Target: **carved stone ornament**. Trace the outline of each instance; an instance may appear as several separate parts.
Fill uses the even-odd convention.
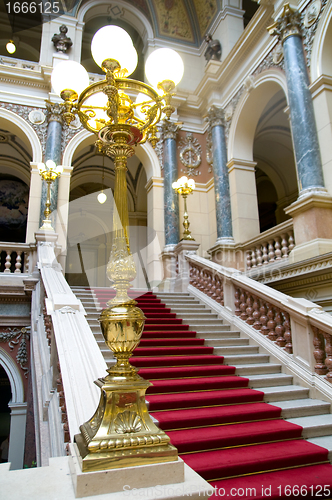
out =
[[[8,343],[9,348],[12,350],[14,349],[15,345],[19,344],[16,359],[18,363],[23,371],[26,378],[28,373],[29,373],[29,369],[26,365],[28,361],[27,348],[27,342],[30,338],[30,327],[24,327],[20,329],[15,327],[13,328],[7,328],[6,331],[0,332],[0,342]]]
[[[220,125],[224,126],[224,111],[216,106],[212,105],[209,109],[206,117],[206,121],[209,123],[209,127],[212,127]]]
[[[201,146],[196,138],[194,138],[192,133],[187,133],[185,139],[183,139],[179,142],[180,156],[180,160],[182,164],[186,167],[187,171],[187,175],[199,175],[200,173],[197,169],[201,163]]]
[[[38,125],[44,123],[44,122],[46,118],[45,114],[40,110],[34,110],[29,113],[29,121],[34,124]]]
[[[301,16],[299,12],[292,9],[287,2],[284,6],[283,11],[280,17],[274,24],[267,28],[271,36],[277,35],[279,39],[283,42],[287,37],[297,35],[302,37],[301,24]]]
[[[210,174],[212,171],[213,165],[213,161],[212,142],[212,138],[211,129],[209,129],[207,133],[206,144],[206,160],[209,166],[208,171]]]
[[[47,118],[48,122],[55,121],[59,122],[59,123],[63,124],[63,122],[62,113],[63,109],[59,103],[53,103],[49,101],[46,101],[47,114]]]
[[[61,314],[64,314],[70,313],[72,314],[76,314],[77,310],[76,310],[69,306],[64,306],[60,309],[59,310]]]
[[[273,51],[273,56],[272,54],[273,59],[273,63],[277,65],[278,64],[282,61],[284,56],[283,51],[283,47],[281,43],[282,42],[279,42]]]
[[[71,38],[67,36],[68,29],[66,25],[61,25],[59,29],[60,33],[56,34],[52,37],[52,41],[57,52],[62,53],[66,53],[73,44]]]
[[[162,131],[163,139],[172,139],[176,140],[177,133],[180,128],[181,127],[177,124],[168,120],[163,120],[162,125]]]
[[[220,61],[221,59],[222,50],[221,45],[219,40],[213,40],[211,34],[207,34],[205,37],[205,41],[206,41],[208,45],[204,55],[208,63],[211,59],[212,60]]]
[[[319,15],[321,10],[322,6],[321,0],[316,0],[309,5],[306,10],[303,22],[304,26],[307,28],[313,25],[318,18]]]

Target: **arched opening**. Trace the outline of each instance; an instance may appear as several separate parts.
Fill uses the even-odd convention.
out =
[[[10,409],[8,404],[12,398],[12,395],[10,381],[4,368],[0,364],[0,464],[8,461],[9,442],[10,426]]]
[[[296,169],[289,121],[285,111],[287,104],[284,93],[281,89],[267,103],[258,121],[254,137],[253,152],[253,159],[257,163],[255,173],[260,229],[261,233],[290,218],[284,213],[284,208],[297,199],[298,191]]]
[[[66,264],[66,277],[70,285],[91,286],[108,286],[109,282],[106,275],[106,266],[109,259],[112,241],[114,176],[114,163],[110,158],[97,153],[90,136],[90,144],[77,148],[72,161],[73,171],[71,181],[68,228],[68,248]],[[147,196],[145,188],[146,182],[146,174],[142,164],[137,155],[128,159],[127,184],[127,197],[129,213],[130,235],[130,244],[137,268],[137,277],[133,283],[136,288],[147,288],[146,257],[143,253],[147,245]],[[106,202],[101,204],[97,197],[102,188],[107,196]]]
[[[31,149],[21,138],[7,129],[1,128],[0,131],[0,232],[2,241],[13,242],[26,242],[26,237],[27,219],[28,213],[30,175]],[[8,125],[4,121],[3,125]]]

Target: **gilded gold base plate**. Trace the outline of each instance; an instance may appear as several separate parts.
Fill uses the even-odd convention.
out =
[[[118,468],[131,467],[135,466],[177,461],[178,459],[178,453],[176,448],[169,444],[165,446],[158,446],[148,445],[141,448],[125,449],[121,449],[117,451],[112,451],[106,452],[102,451],[98,453],[89,453],[87,447],[81,434],[75,435],[75,441],[78,447],[80,455],[79,460],[80,465],[83,472],[105,470]]]

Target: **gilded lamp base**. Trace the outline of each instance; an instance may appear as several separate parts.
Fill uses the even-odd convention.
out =
[[[171,445],[169,437],[154,424],[148,412],[145,401],[145,392],[152,384],[140,377],[137,373],[137,369],[127,361],[138,344],[142,333],[145,318],[143,312],[135,306],[135,300],[124,304],[116,304],[102,311],[100,319],[102,330],[106,343],[110,347],[117,359],[117,364],[108,370],[109,375],[103,379],[96,381],[101,390],[99,406],[91,419],[80,427],[81,434],[76,435],[75,439],[80,455],[79,461],[83,472],[176,461],[178,457],[177,449]]]

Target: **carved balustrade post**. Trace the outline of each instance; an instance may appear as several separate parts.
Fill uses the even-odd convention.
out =
[[[257,267],[256,265],[257,263],[256,258],[256,254],[255,250],[252,250],[251,253],[251,267],[253,268]]]
[[[234,293],[235,299],[234,303],[235,307],[235,311],[234,312],[236,316],[240,316],[241,314],[240,303],[241,305],[240,294],[241,293],[239,288],[236,288],[235,291],[235,295]]]
[[[21,269],[22,265],[21,260],[21,256],[23,252],[21,252],[17,251],[17,254],[15,266],[15,273],[21,273]]]
[[[275,240],[275,254],[276,260],[281,260],[281,256],[282,254],[281,250],[280,237],[276,237]]]
[[[264,243],[262,249],[263,247],[263,255],[262,257],[263,261],[263,265],[268,264],[269,257],[268,254],[268,248],[266,243]]]
[[[283,318],[282,313],[278,308],[276,311],[275,320],[276,322],[275,333],[277,336],[276,340],[276,344],[280,347],[284,347],[286,345],[286,341],[284,337],[284,333],[285,329],[283,325]]]
[[[325,350],[326,354],[325,365],[327,366],[328,372],[325,378],[325,379],[331,383],[332,383],[332,337],[331,335],[327,333],[323,333],[323,335],[325,339]]]
[[[285,330],[284,333],[284,339],[286,340],[286,344],[284,349],[288,354],[292,354],[293,351],[292,342],[291,328],[290,319],[289,313],[285,312],[283,313],[284,319],[283,325]]]
[[[273,307],[270,303],[268,306],[268,310],[267,314],[268,318],[267,326],[269,330],[268,335],[269,340],[274,341],[277,339],[277,334],[276,336],[275,330],[276,322],[274,318],[275,318],[275,312]]]
[[[275,260],[274,242],[274,240],[272,239],[268,241],[268,248],[269,254],[268,252],[269,262],[271,262]]]
[[[254,296],[253,309],[254,309],[253,313],[253,317],[254,321],[253,325],[252,325],[254,329],[259,330],[260,330],[261,326],[260,319],[261,314],[260,309],[260,302],[258,298],[259,297]]]
[[[240,305],[241,313],[240,318],[245,321],[246,321],[247,317],[248,317],[246,313],[247,304],[246,303],[246,293],[242,288],[241,290],[240,301]]]
[[[258,267],[262,266],[263,258],[262,260],[262,255],[261,246],[257,246],[259,247],[256,247],[256,259],[257,265]]]
[[[281,243],[282,249],[281,247],[282,254],[282,258],[287,258],[288,256],[288,249],[287,234],[285,233],[281,235],[282,240]]]
[[[214,300],[216,300],[216,277],[214,272],[212,276],[211,289],[211,293],[210,297]]]
[[[326,358],[325,349],[325,344],[323,335],[321,331],[316,327],[312,327],[313,332],[314,336],[313,342],[314,348],[313,354],[316,361],[316,364],[314,368],[316,373],[320,375],[324,375],[328,372],[328,368],[325,363],[325,356]]]
[[[249,249],[246,253],[246,254],[247,270],[251,269],[252,265],[251,267],[251,252]]]
[[[269,333],[269,329],[267,326],[268,319],[269,319],[267,315],[267,309],[266,302],[265,304],[262,300],[260,311],[261,314],[260,317],[261,328],[260,331],[263,335],[267,335]]]
[[[248,317],[247,318],[246,323],[250,325],[253,325],[254,321],[253,314],[254,311],[253,306],[253,297],[250,295],[248,295],[247,300],[247,304],[246,313]]]
[[[4,273],[10,273],[11,271],[11,251],[9,250],[5,250],[7,254],[6,257]]]

